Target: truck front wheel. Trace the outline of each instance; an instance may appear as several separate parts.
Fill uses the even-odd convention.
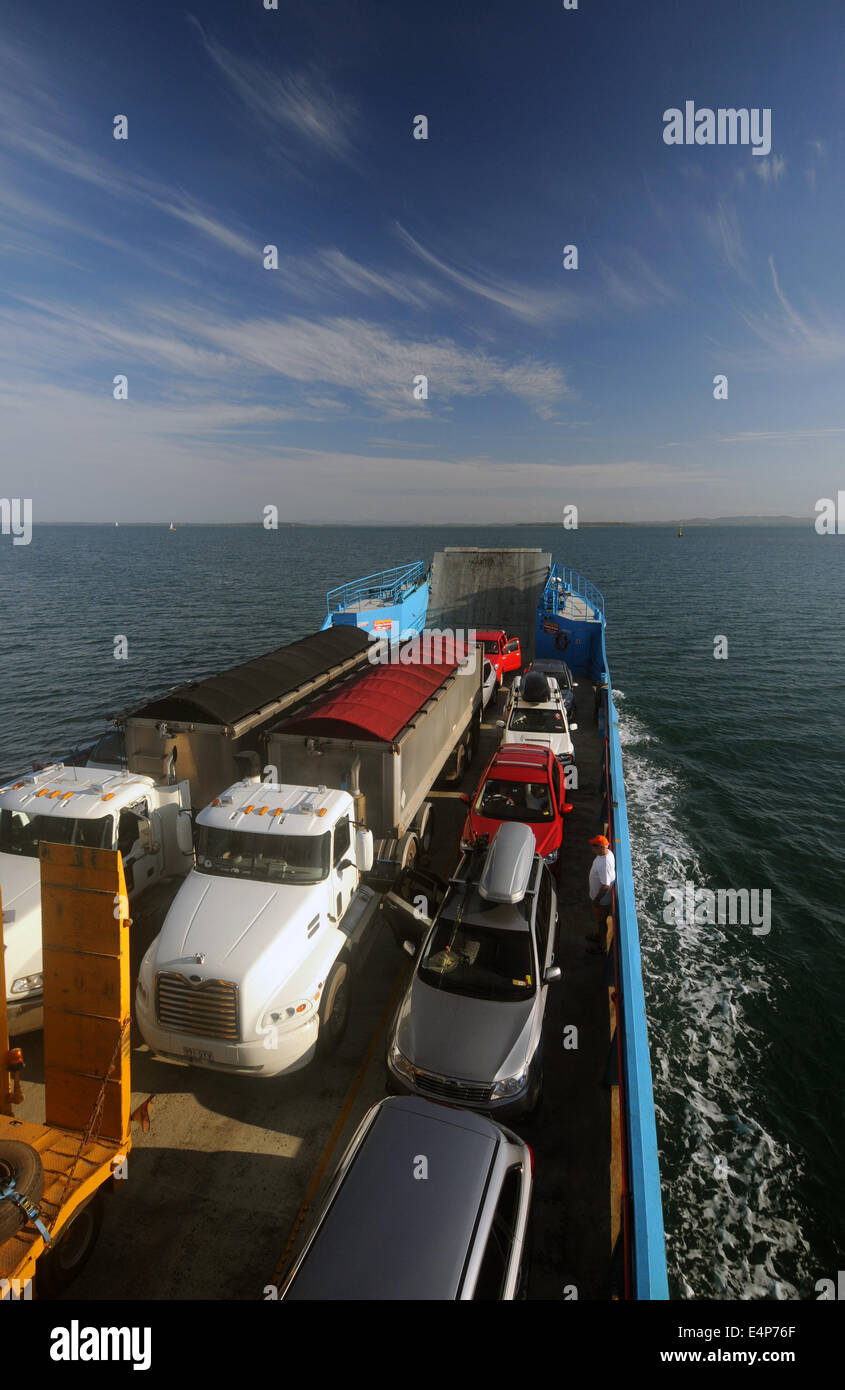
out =
[[[317,1044],[318,1055],[323,1056],[331,1054],[339,1044],[344,1034],[348,1022],[350,982],[348,964],[344,961],[337,961],[330,971],[323,994],[319,1012],[319,1028]]]

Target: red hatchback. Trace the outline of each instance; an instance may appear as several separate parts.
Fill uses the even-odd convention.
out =
[[[519,638],[509,638],[504,630],[489,629],[481,630],[476,629],[476,641],[482,643],[485,659],[489,660],[497,672],[498,682],[501,686],[503,677],[506,672],[520,670],[522,663],[521,650]]]
[[[549,748],[527,743],[501,746],[488,764],[474,797],[461,797],[470,807],[462,832],[462,849],[475,842],[478,836],[488,836],[491,841],[502,823],[513,820],[528,824],[534,833],[539,853],[552,865],[558,860],[563,838],[563,817],[573,808],[567,801],[559,762]]]

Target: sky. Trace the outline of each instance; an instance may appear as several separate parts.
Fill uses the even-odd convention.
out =
[[[839,0],[710,0],[580,0],[576,11],[557,0],[426,0],[277,0],[171,3],[0,4],[0,494],[30,499],[38,521],[260,521],[270,505],[282,521],[425,524],[553,520],[574,505],[580,521],[656,521],[745,514],[813,516],[816,501],[845,487],[845,276],[843,272],[845,14]],[[771,153],[757,156],[749,145],[666,144],[664,111],[699,107],[771,110]],[[414,138],[416,117],[427,117],[428,139]],[[265,247],[277,247],[278,268],[265,268]],[[564,268],[565,247],[577,246],[577,267]],[[126,377],[128,397],[115,400],[115,377]],[[116,116],[126,117],[127,139],[114,139]],[[717,375],[727,378],[727,399],[715,399]],[[427,378],[427,399],[413,394],[418,377]]]

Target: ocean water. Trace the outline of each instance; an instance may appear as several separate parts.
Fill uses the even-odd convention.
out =
[[[446,545],[537,545],[583,573],[604,591],[608,613],[608,654],[620,713],[655,1089],[671,1293],[678,1298],[815,1298],[815,1282],[843,1267],[842,1153],[843,1149],[843,829],[845,825],[845,543],[804,528],[688,528],[682,540],[669,528],[338,528],[179,527],[40,527],[27,547],[0,536],[3,654],[0,672],[0,778],[96,735],[109,713],[187,679],[198,678],[315,630],[325,617],[325,590],[349,578],[431,554]],[[749,926],[668,925],[663,921],[664,889],[688,881],[698,887],[770,890],[771,930],[757,935]],[[727,637],[727,660],[714,659],[714,638]],[[119,636],[128,643],[128,660],[114,659]]]

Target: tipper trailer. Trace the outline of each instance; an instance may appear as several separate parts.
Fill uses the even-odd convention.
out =
[[[355,801],[357,818],[372,831],[375,843],[372,879],[387,885],[432,842],[433,808],[426,798],[439,774],[459,782],[477,747],[482,715],[481,664],[476,648],[453,644],[442,649],[443,660],[404,664],[399,660],[371,667],[369,671],[299,709],[293,716],[267,730],[267,762],[282,781],[334,787],[349,791]]]
[[[190,781],[192,806],[196,812],[229,785],[243,777],[260,774],[265,762],[264,731],[280,714],[358,670],[366,669],[371,640],[366,633],[351,626],[338,626],[312,635],[200,681],[186,683],[113,717],[113,723],[122,731],[127,765],[131,771],[160,778],[175,748],[179,776]]]

